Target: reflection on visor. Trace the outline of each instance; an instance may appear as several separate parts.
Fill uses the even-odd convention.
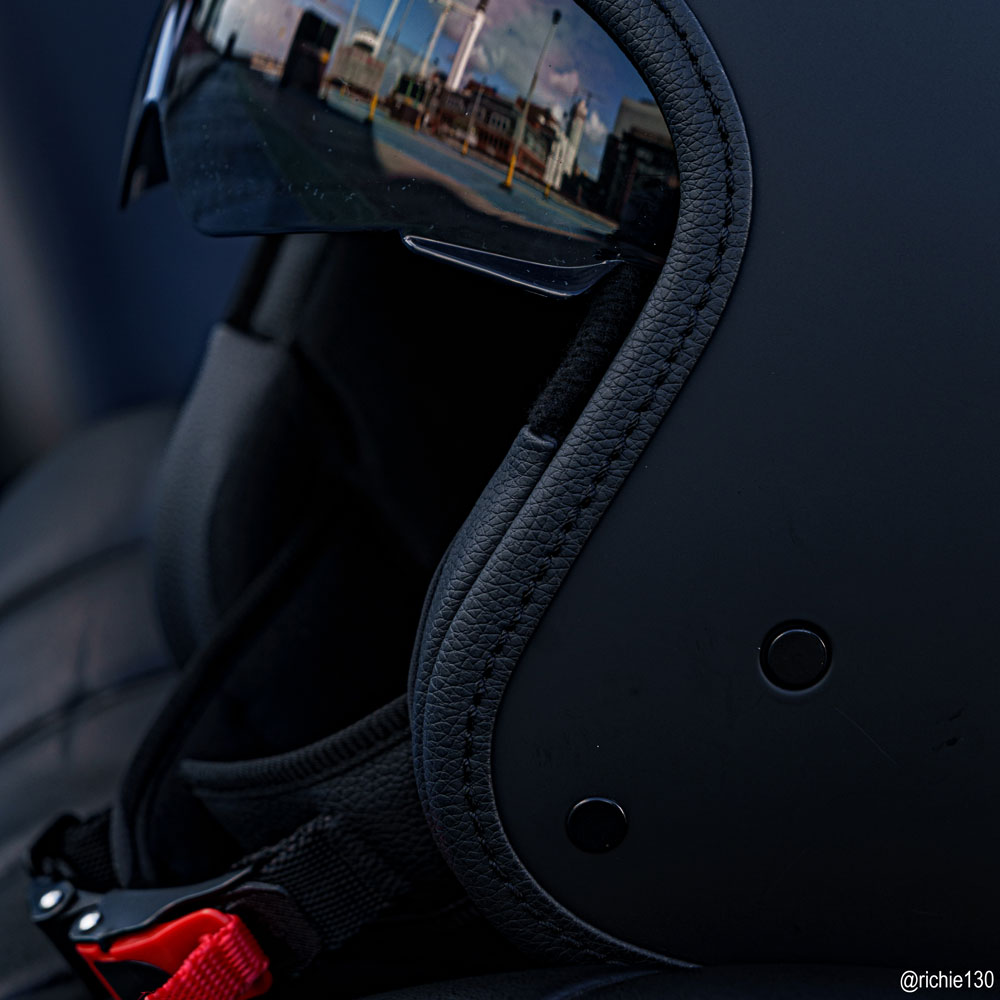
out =
[[[600,27],[570,2],[558,9],[551,0],[214,0],[169,3],[151,64],[158,79],[142,82],[159,107],[168,169],[183,205],[199,229],[216,235],[304,231],[399,230],[413,247],[460,248],[463,265],[502,273],[504,260],[557,269],[593,268],[595,281],[615,259],[657,265],[666,254],[676,215],[678,179],[674,152],[667,126],[635,69]],[[172,53],[167,71],[162,64],[165,45]]]

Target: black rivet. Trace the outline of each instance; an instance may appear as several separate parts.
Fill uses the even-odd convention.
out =
[[[773,629],[762,646],[761,665],[765,675],[773,684],[785,690],[800,691],[816,685],[825,675],[830,664],[830,649],[829,642],[817,627],[806,624],[792,624]]]
[[[616,802],[607,798],[593,797],[580,801],[570,811],[566,822],[567,832],[574,845],[581,850],[592,853],[602,853],[612,850],[621,844],[627,832],[628,822],[623,808]]]

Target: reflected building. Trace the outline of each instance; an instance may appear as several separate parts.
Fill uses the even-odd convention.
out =
[[[386,63],[378,59],[375,54],[378,43],[378,37],[374,31],[364,29],[355,33],[349,45],[342,45],[334,54],[327,80],[328,84],[344,88],[348,91],[367,99],[377,93],[385,73]]]
[[[572,108],[569,115],[569,132],[559,130],[546,167],[544,182],[547,186],[557,191],[561,189],[565,180],[576,172],[580,148],[586,124],[588,109],[586,100],[581,98]]]
[[[597,202],[593,207],[610,217],[620,220],[623,229],[642,230],[647,241],[660,242],[657,235],[663,231],[675,209],[679,186],[676,155],[670,133],[659,109],[652,101],[640,101],[624,98],[620,106],[614,128],[607,141],[596,186],[591,191]]]
[[[281,23],[266,33],[246,26],[244,18],[229,13],[223,22],[224,39],[216,39],[213,44],[226,58],[247,64],[251,70],[285,88],[301,90],[312,95],[320,95],[332,50],[338,39],[341,27],[312,9],[306,9],[287,3],[281,11]],[[210,0],[207,17],[214,24],[218,35],[218,13],[221,8],[228,10],[225,4]]]
[[[336,26],[309,9],[303,12],[299,18],[280,79],[281,87],[291,86],[312,94],[319,94],[330,51],[335,42],[338,31]]]
[[[596,178],[581,171],[579,161],[590,112],[587,98],[579,98],[570,109],[565,126],[548,108],[532,103],[525,114],[525,131],[517,166],[518,174],[581,208],[618,224],[623,238],[659,248],[672,229],[679,189],[676,157],[670,133],[656,103],[624,98],[619,107],[614,128],[608,135]],[[411,73],[403,76],[386,103],[390,116],[453,145],[485,157],[506,169],[513,152],[516,132],[525,100],[503,97],[496,89],[471,79],[460,92],[448,88],[446,75],[440,72],[427,79]]]
[[[613,139],[621,140],[629,131],[643,132],[656,137],[672,148],[672,138],[659,108],[651,99],[637,100],[625,97],[620,104],[612,134]]]
[[[439,73],[427,81],[412,75],[404,74],[389,101],[389,112],[392,117],[410,124],[420,124],[427,132],[456,145],[468,144],[468,148],[505,166],[512,155],[517,124],[526,101],[520,97],[514,100],[504,97],[494,88],[471,80],[462,91],[448,90],[446,77]],[[550,109],[532,103],[527,109],[525,134],[518,162],[518,172],[542,184],[548,183],[562,147],[564,163],[576,157],[559,123]]]

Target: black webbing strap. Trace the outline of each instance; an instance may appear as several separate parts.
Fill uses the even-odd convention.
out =
[[[409,728],[405,700],[401,698],[319,744],[272,759],[226,763],[186,762],[185,778],[207,812],[248,853],[231,868],[235,880],[206,897],[196,886],[179,887],[167,918],[207,906],[240,915],[258,938],[278,975],[296,977],[319,959],[336,962],[339,951],[383,918],[388,950],[406,922],[421,922],[461,903],[466,897],[437,850],[422,811],[412,771]],[[35,874],[69,882],[75,889],[104,896],[118,886],[111,863],[108,815],[103,813],[86,821],[64,816],[39,841],[32,856]],[[148,912],[143,899],[164,889],[125,889],[136,901],[136,912]]]
[[[234,869],[248,873],[225,898],[191,904],[217,906],[244,918],[264,946],[276,974],[298,975],[318,957],[330,957],[400,902],[418,897],[421,882],[357,833],[344,817],[318,816],[283,840],[241,861]],[[71,884],[77,889],[102,895],[117,886],[103,878],[110,870],[106,812],[85,821],[69,816],[57,820],[32,850],[35,874]],[[427,885],[427,867],[417,865]],[[185,896],[188,889],[177,888],[178,900]],[[144,890],[133,890],[137,898]]]
[[[413,889],[413,880],[398,871],[350,829],[343,820],[322,815],[306,824],[280,843],[245,860],[253,868],[255,881],[277,886],[286,892],[317,935],[323,951],[329,953],[336,951]],[[284,938],[288,935],[272,926],[271,933]]]
[[[97,893],[107,892],[117,885],[110,847],[110,809],[105,810],[84,819],[68,813],[55,820],[36,841],[31,849],[30,864],[35,874],[48,876],[56,880],[66,879],[78,888]]]
[[[314,746],[263,760],[225,763],[186,762],[182,770],[189,789],[227,834],[248,852],[236,868],[249,868],[252,881],[279,887],[314,931],[324,954],[331,955],[389,911],[421,914],[465,897],[437,849],[423,813],[412,768],[411,738],[405,697],[400,698]],[[279,926],[273,929],[277,937],[288,937]]]

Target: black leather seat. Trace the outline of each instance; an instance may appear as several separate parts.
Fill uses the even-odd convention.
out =
[[[25,921],[22,854],[40,826],[64,811],[90,812],[107,804],[126,761],[168,691],[176,670],[166,648],[155,607],[149,539],[159,467],[176,415],[174,407],[158,406],[122,414],[89,429],[33,467],[6,491],[0,503],[0,890],[0,996],[6,998],[34,988],[58,968],[47,944]]]
[[[141,727],[138,705],[152,711],[171,666],[154,608],[148,543],[155,479],[175,414],[172,408],[156,407],[119,416],[88,431],[41,462],[11,488],[0,504],[0,802],[0,865],[4,868],[42,817],[56,810],[98,807]],[[130,716],[128,726],[115,724],[124,711]]]

